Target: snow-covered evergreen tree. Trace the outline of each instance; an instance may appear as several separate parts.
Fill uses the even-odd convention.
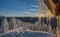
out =
[[[6,17],[5,17],[2,22],[1,25],[1,27],[5,33],[6,32],[9,30],[9,24]]]
[[[9,28],[12,29],[17,28],[16,24],[17,26],[16,21],[16,20],[13,16],[9,21]]]

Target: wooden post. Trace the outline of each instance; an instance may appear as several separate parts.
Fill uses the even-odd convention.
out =
[[[57,37],[60,37],[60,15],[55,17],[57,18]]]
[[[41,22],[40,11],[40,0],[38,0],[38,30],[40,30],[41,26]]]

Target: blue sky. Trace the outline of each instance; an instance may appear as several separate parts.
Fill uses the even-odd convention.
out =
[[[29,16],[35,16],[33,17],[37,16],[38,10],[38,5],[37,0],[0,0],[0,15],[7,16],[20,16],[18,17],[22,16],[20,17]]]

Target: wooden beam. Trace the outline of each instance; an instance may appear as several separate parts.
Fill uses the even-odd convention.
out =
[[[45,3],[52,13],[56,16],[60,15],[60,2],[56,3],[56,4],[51,0],[44,0]]]

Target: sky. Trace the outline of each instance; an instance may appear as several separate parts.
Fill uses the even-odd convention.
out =
[[[0,0],[0,15],[5,16],[10,16],[8,17],[13,16],[17,16],[22,17],[29,16],[36,17],[38,12],[38,5],[37,0]]]

